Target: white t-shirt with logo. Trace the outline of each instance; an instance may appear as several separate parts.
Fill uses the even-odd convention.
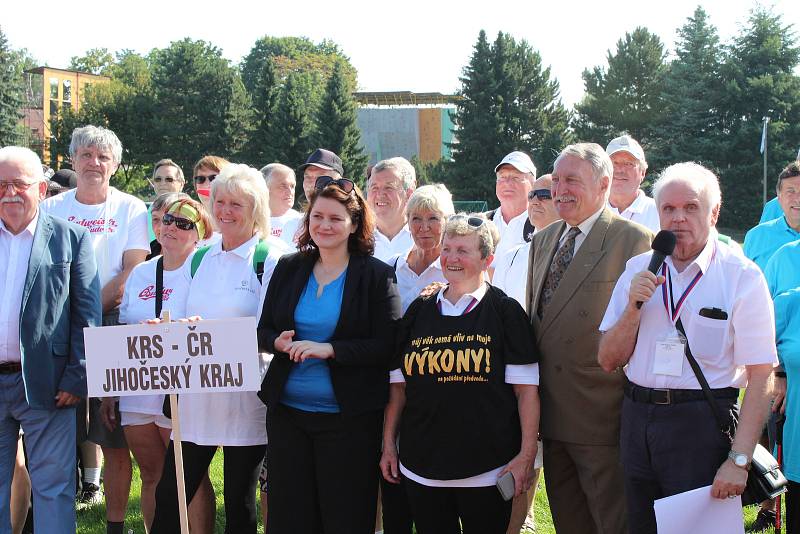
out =
[[[253,316],[257,318],[261,302],[262,283],[267,286],[281,253],[270,245],[260,284],[253,267],[253,258],[259,237],[255,236],[235,249],[224,252],[221,240],[213,245],[204,256],[191,282],[186,308],[186,316],[200,315],[203,319],[218,319]],[[253,391],[232,393],[182,394],[179,402],[182,439],[201,445],[215,445],[248,446],[265,444],[267,440],[265,424],[266,407]],[[261,360],[261,380],[265,374],[269,360],[268,354],[253,355]],[[190,274],[191,260],[188,259],[186,268]]]
[[[157,257],[135,266],[127,279],[120,309],[119,321],[124,324],[136,324],[155,317],[156,287],[156,273]],[[190,273],[185,266],[172,271],[163,271],[163,297],[162,310],[169,310],[173,319],[186,318],[186,304],[191,280]],[[164,395],[143,395],[139,396],[124,396],[120,398],[119,411],[156,415],[162,414],[162,410]]]
[[[83,204],[76,199],[76,189],[71,190],[43,201],[41,207],[44,212],[87,228],[91,236],[96,257],[101,287],[105,285],[123,269],[123,253],[129,250],[139,250],[150,251],[147,208],[144,202],[133,196],[109,186],[107,199],[104,203],[93,205]]]
[[[290,249],[296,249],[296,234],[303,220],[303,214],[293,209],[289,209],[287,212],[280,216],[274,216],[270,218],[270,230],[273,237],[280,239],[286,243]]]

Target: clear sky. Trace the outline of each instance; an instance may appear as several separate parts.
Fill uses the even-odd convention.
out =
[[[207,40],[220,47],[227,58],[237,64],[260,36],[305,36],[317,42],[327,37],[337,42],[358,70],[360,90],[373,91],[404,90],[447,93],[457,91],[462,68],[468,61],[480,29],[485,29],[492,40],[499,30],[528,41],[537,50],[560,83],[564,104],[573,105],[583,94],[582,70],[605,63],[606,51],[615,48],[617,40],[637,26],[645,26],[658,35],[671,50],[677,30],[701,2],[724,42],[736,34],[756,2],[748,0],[591,1],[498,0],[453,2],[409,0],[392,2],[369,2],[305,0],[261,1],[228,0],[215,2],[174,0],[120,2],[91,0],[76,2],[2,0],[0,26],[14,48],[26,48],[41,64],[64,69],[72,56],[81,55],[89,48],[132,49],[142,53],[185,37]],[[800,26],[800,0],[786,0],[765,4],[784,16],[784,22]]]

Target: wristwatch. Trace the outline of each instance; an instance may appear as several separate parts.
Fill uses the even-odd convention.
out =
[[[749,471],[750,465],[750,457],[746,454],[737,452],[731,449],[728,454],[728,458],[733,462],[735,466]]]

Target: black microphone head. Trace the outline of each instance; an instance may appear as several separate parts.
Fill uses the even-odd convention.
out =
[[[676,244],[676,237],[673,232],[666,230],[660,230],[653,240],[651,247],[654,251],[659,252],[665,256],[670,256],[674,251]]]

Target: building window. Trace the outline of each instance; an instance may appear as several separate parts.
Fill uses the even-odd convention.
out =
[[[50,78],[50,98],[53,99],[58,99],[59,82],[58,78]]]
[[[59,109],[59,101],[57,100],[51,99],[50,101],[49,114],[51,117],[55,117],[58,115]]]
[[[71,101],[71,81],[69,80],[64,80],[63,83],[63,95],[62,100],[66,103],[70,103]]]

